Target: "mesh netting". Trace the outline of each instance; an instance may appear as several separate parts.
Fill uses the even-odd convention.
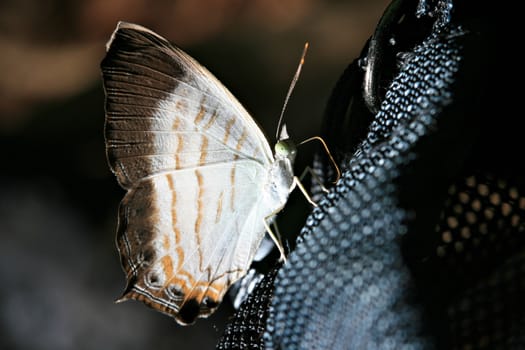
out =
[[[507,119],[496,120],[484,116],[496,103],[481,72],[487,69],[480,60],[480,47],[484,34],[476,14],[464,7],[454,8],[451,1],[422,1],[411,7],[398,0],[385,14],[388,18],[380,23],[389,34],[382,49],[376,32],[364,56],[349,67],[338,83],[329,102],[325,119],[325,137],[343,169],[343,176],[329,193],[321,198],[306,223],[285,265],[266,277],[241,307],[224,333],[218,348],[317,349],[411,349],[430,348],[459,349],[524,347],[525,305],[521,297],[525,290],[525,168],[518,160],[524,149]],[[372,54],[382,56],[379,73],[369,72]],[[330,173],[329,163],[316,162],[320,175]],[[369,90],[362,85],[370,76],[374,79]]]

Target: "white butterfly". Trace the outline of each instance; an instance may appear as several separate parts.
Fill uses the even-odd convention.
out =
[[[292,168],[296,148],[289,139],[284,126],[275,148],[275,157],[261,130],[233,95],[207,70],[186,54],[152,31],[137,25],[120,22],[107,45],[107,54],[101,65],[106,95],[106,147],[109,163],[120,184],[127,192],[120,205],[117,244],[123,268],[127,276],[127,287],[121,300],[133,299],[140,300],[155,309],[173,316],[181,324],[192,324],[197,317],[206,317],[215,310],[230,285],[245,274],[265,233],[269,220],[284,207],[290,192],[296,184]]]

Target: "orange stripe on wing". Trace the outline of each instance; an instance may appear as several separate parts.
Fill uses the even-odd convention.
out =
[[[184,250],[181,245],[177,246],[175,250],[177,254],[178,258],[177,269],[178,272],[182,266],[184,262],[185,254],[184,255]]]
[[[170,281],[173,276],[173,270],[174,272],[173,266],[173,262],[170,256],[166,255],[160,259],[166,278],[167,281]]]
[[[183,100],[180,100],[176,102],[175,107],[179,110],[182,115],[183,113],[183,115],[187,113],[188,104],[187,101]]]
[[[218,113],[216,110],[209,119],[207,123],[204,125],[203,130],[206,130],[210,128],[213,124],[217,118],[218,114]]]
[[[235,187],[236,167],[236,163],[233,163],[230,175],[230,186],[231,190],[230,203],[230,208],[232,211],[234,207],[235,197]],[[234,161],[238,159],[238,155],[234,155]]]
[[[240,138],[239,139],[236,146],[236,150],[240,151],[239,150],[243,147],[242,146],[246,139],[248,135],[246,128],[244,128]]]
[[[195,170],[195,174],[197,179],[197,186],[198,190],[197,203],[197,217],[195,223],[195,235],[197,243],[197,247],[200,248],[201,244],[201,237],[200,233],[203,216],[204,203],[203,202],[203,196],[204,192],[203,187],[203,177],[199,170]],[[202,254],[200,249],[198,249],[199,259],[199,263],[200,271],[202,271]]]
[[[235,161],[240,158],[239,157],[236,153],[233,157],[233,164],[230,175],[230,186],[231,188],[230,207],[232,211],[234,207],[235,197],[235,188],[236,170],[236,166]],[[242,133],[236,145],[236,150],[240,150],[248,135],[246,128],[244,128]]]
[[[172,130],[176,131],[179,130],[181,124],[181,120],[179,118],[175,118],[175,119],[172,125]]]
[[[208,152],[208,140],[206,136],[202,136],[201,153],[201,155],[199,161],[199,165],[201,166],[205,164],[206,159]]]
[[[167,179],[169,188],[172,195],[172,228],[175,235],[175,247],[176,245],[175,251],[177,254],[177,270],[179,270],[182,265],[184,261],[184,253],[180,245],[181,239],[181,233],[178,227],[176,205],[177,197],[177,193],[174,184],[172,176],[167,175]],[[165,236],[165,249],[168,250],[169,246],[169,240],[167,236]],[[170,263],[173,265],[173,262]]]
[[[226,122],[225,128],[225,132],[224,136],[223,143],[226,144],[229,138],[233,125],[235,122],[235,117],[233,117]]]
[[[181,167],[181,155],[184,144],[183,143],[184,140],[183,135],[179,134],[177,136],[177,148],[175,152],[175,169],[180,169]]]
[[[170,243],[168,235],[164,235],[163,238],[163,246],[165,250],[169,250],[170,246]]]
[[[198,113],[195,118],[194,121],[195,124],[199,124],[203,119],[205,115],[206,111],[206,109],[202,106],[201,106]]]
[[[218,223],[221,217],[222,213],[223,199],[224,195],[224,191],[221,191],[220,195],[219,195],[217,211],[215,221],[215,223]]]
[[[172,219],[172,228],[175,234],[175,243],[177,246],[180,242],[181,237],[180,236],[180,231],[177,224],[177,212],[176,208],[177,194],[174,184],[173,179],[171,175],[166,175],[167,180],[168,184],[172,197],[171,209]]]

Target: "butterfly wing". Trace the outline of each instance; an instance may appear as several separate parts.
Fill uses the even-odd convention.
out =
[[[246,111],[227,89],[207,70],[181,50],[171,45],[163,38],[145,28],[133,24],[120,22],[107,46],[107,55],[101,63],[106,94],[106,146],[109,163],[120,184],[127,189],[144,177],[161,172],[194,167],[202,163],[223,162],[241,158],[250,158],[265,164],[272,162],[273,156],[267,141],[260,129]],[[200,144],[202,134],[208,138],[209,145]],[[202,159],[201,148],[207,150],[206,159]]]
[[[231,284],[244,275],[264,234],[264,227],[261,218],[266,209],[261,205],[259,188],[266,175],[265,169],[251,160],[224,163],[156,175],[142,180],[127,193],[120,206],[117,240],[123,266],[129,280],[124,299],[137,299],[158,310],[173,316],[182,324],[191,324],[198,316],[203,317],[212,313]]]
[[[270,148],[263,134],[245,110],[217,79],[187,55],[153,32],[134,24],[120,23],[107,46],[107,55],[101,64],[106,94],[106,146],[109,164],[122,187],[129,190],[120,205],[117,244],[129,285],[122,299],[137,299],[156,309],[171,315],[182,324],[192,323],[196,317],[208,316],[218,305],[230,285],[244,275],[264,234],[262,219],[276,209],[263,205],[263,186],[268,175],[268,166],[273,160]]]

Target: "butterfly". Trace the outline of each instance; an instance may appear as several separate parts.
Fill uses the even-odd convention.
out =
[[[180,49],[150,30],[135,24],[119,22],[106,47],[107,53],[101,64],[106,100],[105,140],[108,163],[120,186],[127,191],[119,207],[117,244],[122,266],[127,278],[127,286],[120,300],[134,299],[175,318],[178,323],[185,325],[193,323],[198,317],[208,317],[218,306],[230,285],[245,275],[272,219],[284,206],[297,181],[292,170],[296,149],[283,126],[274,153],[260,128],[234,96],[207,70]]]

